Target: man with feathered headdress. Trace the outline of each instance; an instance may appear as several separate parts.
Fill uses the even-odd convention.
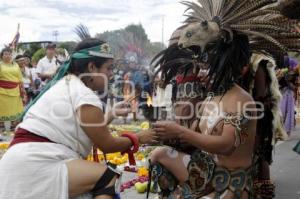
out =
[[[298,51],[300,35],[293,30],[298,22],[294,20],[290,20],[282,15],[275,0],[198,0],[198,2],[183,2],[190,11],[187,15],[186,23],[180,29],[179,34],[172,45],[155,57],[154,63],[162,73],[162,81],[167,83],[173,80],[191,81],[204,83],[207,98],[201,106],[191,107],[195,109],[196,119],[192,124],[184,125],[169,121],[160,121],[152,125],[162,141],[171,147],[159,147],[152,154],[152,179],[159,184],[161,190],[160,194],[161,198],[253,198],[253,175],[254,167],[253,152],[255,143],[257,118],[263,117],[261,109],[257,109],[252,96],[239,86],[245,66],[249,65],[252,53],[268,56],[282,56],[288,51]],[[196,78],[186,78],[190,71]],[[263,103],[259,104],[264,107]]]
[[[273,198],[275,195],[275,188],[274,184],[270,179],[270,166],[273,160],[272,157],[274,146],[277,140],[283,140],[288,137],[282,126],[280,106],[281,95],[277,78],[275,72],[276,63],[273,57],[262,54],[253,53],[250,62],[249,66],[247,66],[247,71],[243,76],[241,84],[253,97],[255,101],[263,105],[263,109],[261,112],[264,116],[257,119],[255,154],[255,163],[256,169],[254,177],[254,192],[256,197],[260,196],[262,198]]]

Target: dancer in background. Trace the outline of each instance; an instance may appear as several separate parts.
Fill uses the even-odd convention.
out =
[[[4,131],[1,133],[7,133],[13,130],[12,128],[12,121],[18,120],[20,116],[23,111],[23,100],[24,96],[23,79],[21,70],[18,64],[12,60],[12,51],[8,48],[4,48],[1,52],[1,57],[2,61],[0,63],[0,118],[0,122],[4,122]]]
[[[254,163],[256,169],[254,179],[254,193],[256,198],[273,198],[275,195],[275,187],[274,182],[271,181],[270,172],[270,166],[273,161],[273,154],[274,146],[277,140],[283,140],[287,138],[287,136],[283,128],[281,121],[281,114],[280,105],[281,95],[278,82],[276,77],[275,70],[276,64],[274,58],[261,54],[254,53],[251,58],[250,64],[246,71],[247,71],[243,76],[241,85],[252,95],[257,104],[257,109],[259,110],[262,117],[258,118],[257,123],[255,153],[255,159]]]
[[[296,86],[299,74],[297,68],[298,62],[294,59],[287,56],[285,58],[285,65],[287,68],[288,72],[284,74],[284,76],[280,79],[279,83],[280,83],[282,95],[281,108],[285,130],[289,136],[295,127],[295,102],[297,91]]]

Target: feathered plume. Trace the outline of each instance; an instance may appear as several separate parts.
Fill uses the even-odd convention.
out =
[[[81,40],[88,39],[86,38],[91,38],[91,36],[87,27],[88,26],[82,25],[84,24],[80,24],[76,26],[74,30],[74,32],[78,35]]]

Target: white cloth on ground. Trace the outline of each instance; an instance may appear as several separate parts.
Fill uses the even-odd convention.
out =
[[[80,158],[78,154],[62,144],[30,142],[32,143],[19,143],[10,148],[4,155],[0,161],[0,174],[1,178],[0,183],[0,198],[3,199],[69,199],[68,190],[68,173],[66,165],[66,162]],[[75,198],[78,199],[92,199],[92,195],[88,193]]]

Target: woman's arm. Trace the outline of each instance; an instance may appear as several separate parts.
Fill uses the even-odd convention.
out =
[[[106,119],[105,120],[107,125],[111,123],[115,118],[115,116],[114,116],[112,111],[109,111],[105,116]]]
[[[94,106],[90,105],[83,105],[79,108],[78,113],[80,124],[82,128],[87,135],[97,147],[105,153],[117,152],[121,151],[125,151],[132,146],[131,140],[125,137],[113,137],[108,129],[105,121],[103,112],[98,108]],[[154,132],[148,131],[144,131],[137,134],[140,144],[149,143],[156,139]]]
[[[23,104],[25,105],[27,100],[27,95],[26,91],[24,87],[23,80],[23,75],[21,70],[17,64],[17,76],[20,83],[20,96],[22,99]]]

